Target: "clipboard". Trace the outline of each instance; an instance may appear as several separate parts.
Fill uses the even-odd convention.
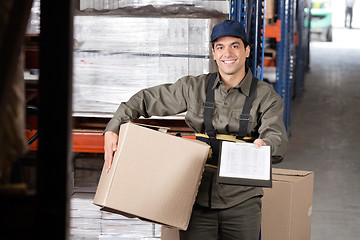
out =
[[[217,183],[221,184],[238,185],[260,187],[265,187],[272,188],[272,174],[271,151],[270,146],[263,146],[259,148],[255,148],[255,145],[251,143],[234,142],[226,141],[222,141],[220,145],[219,154],[219,165],[217,175]]]

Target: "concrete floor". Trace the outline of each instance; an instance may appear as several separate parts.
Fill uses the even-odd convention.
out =
[[[312,240],[347,240],[360,238],[360,190],[359,186],[360,180],[360,159],[359,154],[360,136],[360,76],[359,72],[360,66],[360,48],[358,41],[360,34],[360,29],[341,29],[334,29],[334,41],[330,43],[324,42],[311,42],[311,69],[306,75],[304,96],[294,100],[293,105],[291,124],[291,133],[289,150],[285,161],[275,167],[305,170],[311,170],[315,172],[312,224]]]
[[[334,30],[332,43],[311,41],[311,49],[310,70],[306,75],[304,96],[294,100],[292,112],[290,146],[285,161],[274,167],[304,170],[311,170],[315,173],[311,240],[342,240],[359,239],[360,233],[360,189],[358,185],[360,181],[360,159],[359,155],[360,135],[360,78],[360,59],[360,49],[358,41],[360,34],[360,29],[347,29],[339,28]],[[93,193],[75,193],[71,200],[70,239],[152,239],[160,237],[160,226],[131,219],[127,219],[117,215],[100,212],[97,207],[92,204]]]

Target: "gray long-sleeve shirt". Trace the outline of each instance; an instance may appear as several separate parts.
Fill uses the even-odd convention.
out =
[[[112,131],[118,134],[119,128],[121,124],[131,121],[141,116],[145,117],[156,116],[164,116],[175,115],[186,111],[185,122],[197,133],[204,133],[203,114],[203,107],[206,97],[206,87],[210,77],[210,73],[197,76],[187,76],[180,79],[173,84],[166,84],[145,89],[137,93],[127,102],[121,103],[114,116],[109,122],[105,131]],[[286,131],[283,122],[283,103],[281,98],[270,85],[259,80],[254,101],[250,114],[250,118],[248,128],[248,135],[257,132],[260,138],[264,140],[271,148],[272,155],[280,159],[284,156],[288,143]],[[212,120],[212,123],[218,134],[236,135],[239,129],[239,118],[242,111],[245,99],[249,94],[251,82],[253,75],[249,69],[246,75],[239,85],[227,91],[224,84],[218,75],[213,87],[215,94],[215,107]],[[254,196],[262,195],[262,189],[253,187],[222,185],[216,184],[216,172],[212,169],[206,168],[197,198],[197,202],[202,205],[214,208],[225,208],[233,206]]]

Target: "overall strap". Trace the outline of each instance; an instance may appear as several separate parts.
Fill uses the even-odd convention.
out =
[[[250,111],[252,107],[253,102],[255,98],[255,94],[257,86],[258,81],[257,79],[253,77],[250,88],[249,94],[250,95],[246,97],[243,109],[242,114],[240,114],[240,123],[239,130],[237,135],[237,139],[243,139],[247,134],[248,123],[250,118]]]
[[[212,124],[212,118],[215,105],[214,91],[213,87],[218,73],[212,73],[209,80],[207,87],[206,94],[206,100],[204,104],[204,120],[205,132],[209,138],[205,138],[197,137],[197,139],[208,143],[211,147],[212,151],[211,158],[208,159],[207,163],[213,165],[218,166],[218,161],[219,149],[221,140],[216,139],[216,131]],[[237,139],[241,139],[247,135],[247,129],[250,113],[251,108],[254,100],[257,83],[257,79],[253,77],[250,89],[249,96],[246,97],[242,114],[240,116],[240,124],[238,136],[236,136]]]
[[[209,136],[210,140],[212,138],[216,138],[216,131],[213,127],[212,122],[212,118],[215,104],[214,93],[213,87],[217,76],[217,73],[211,73],[209,81],[207,87],[206,96],[206,100],[204,104],[204,119],[205,133]]]
[[[212,123],[212,118],[215,105],[214,93],[214,89],[213,88],[217,75],[217,73],[212,73],[209,80],[207,87],[206,96],[206,100],[204,104],[204,120],[205,132],[208,136],[210,138],[206,139],[199,139],[199,140],[207,142],[211,147],[212,153],[211,152],[211,157],[207,159],[207,164],[209,164],[217,166],[218,165],[219,145],[220,147],[219,141],[216,137],[216,131],[213,126]]]

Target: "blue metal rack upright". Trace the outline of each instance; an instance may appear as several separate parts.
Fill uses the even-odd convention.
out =
[[[278,4],[277,19],[281,24],[281,40],[277,42],[276,51],[276,76],[275,89],[282,98],[284,103],[284,120],[285,126],[289,134],[290,131],[290,123],[291,113],[293,85],[294,76],[295,58],[295,49],[294,42],[296,13],[296,1],[288,0],[278,0]]]
[[[265,29],[265,19],[264,15],[265,11],[265,4],[264,0],[253,0],[252,5],[253,12],[252,10],[251,24],[249,28],[249,33],[252,38],[251,42],[253,46],[252,51],[250,57],[250,64],[254,70],[256,77],[262,80],[263,78],[264,55],[265,35],[264,37]]]
[[[307,71],[309,62],[309,45],[310,29],[309,31],[310,23],[310,16],[311,0],[297,0],[297,31],[295,43],[296,45],[296,66],[295,83],[294,85],[295,89],[294,93],[295,97],[301,97],[303,92],[304,84],[304,73]]]
[[[249,59],[249,66],[253,73],[257,78],[262,79],[263,77],[263,70],[264,48],[263,49],[265,39],[264,36],[265,29],[264,28],[264,0],[230,0],[230,19],[239,21],[245,28],[249,38],[248,40],[252,47],[251,52]]]
[[[284,121],[286,128],[289,132],[290,119],[291,103],[291,96],[289,92],[289,86],[291,82],[292,78],[290,78],[290,64],[291,66],[290,57],[290,38],[289,34],[290,28],[289,29],[290,21],[290,12],[288,11],[290,7],[290,0],[278,0],[278,19],[281,23],[281,38],[280,42],[277,42],[276,51],[276,76],[275,89],[282,98],[284,103]]]

